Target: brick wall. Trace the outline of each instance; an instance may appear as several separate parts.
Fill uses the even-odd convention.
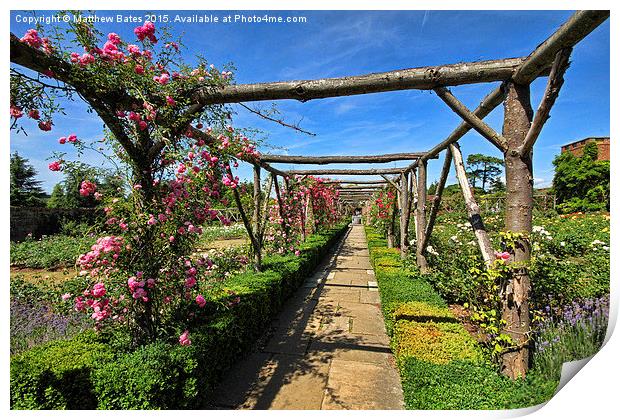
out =
[[[596,142],[598,147],[598,160],[610,160],[610,138],[609,137],[605,138],[588,138],[578,141],[572,143],[561,147],[561,151],[564,152],[568,151],[574,155],[574,156],[579,157],[583,155],[583,150],[586,144],[592,142]]]

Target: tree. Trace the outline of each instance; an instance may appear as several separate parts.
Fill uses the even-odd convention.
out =
[[[41,181],[36,179],[37,173],[35,169],[28,163],[28,160],[20,156],[17,151],[11,155],[10,162],[10,201],[12,206],[23,206],[34,207],[44,205],[44,200],[45,194],[41,186]]]
[[[495,185],[498,178],[502,171],[504,164],[503,160],[495,157],[481,154],[470,154],[467,159],[467,164],[469,168],[467,174],[473,188],[475,189],[477,180],[481,180],[481,188],[485,193],[487,190],[487,185]]]
[[[558,204],[558,211],[565,213],[580,211],[586,211],[609,210],[610,202],[610,161],[597,161],[598,151],[597,143],[591,142],[584,147],[584,151],[582,157],[576,157],[570,152],[561,153],[553,161],[555,172],[553,180],[553,188]]]
[[[65,208],[65,195],[63,186],[61,183],[57,183],[53,188],[50,198],[46,203],[48,208]]]

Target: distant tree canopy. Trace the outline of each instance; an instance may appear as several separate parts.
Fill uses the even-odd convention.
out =
[[[10,204],[13,206],[31,207],[44,206],[46,195],[41,187],[41,181],[36,179],[37,173],[35,169],[28,162],[28,160],[22,157],[16,152],[11,155],[10,162]]]
[[[491,190],[495,191],[502,188],[503,184],[499,177],[502,172],[504,164],[502,159],[491,156],[480,154],[470,154],[467,159],[468,170],[467,173],[468,178],[473,188],[479,187],[485,192]]]
[[[580,211],[586,211],[609,210],[610,202],[610,161],[597,161],[598,153],[598,147],[594,142],[586,144],[582,157],[576,157],[569,152],[565,152],[556,157],[553,162],[555,169],[555,173],[553,181],[553,189],[556,195],[558,211],[564,213]]]
[[[80,194],[81,183],[85,180],[89,180],[97,184],[97,193],[112,195],[121,195],[125,185],[121,177],[117,175],[94,168],[85,164],[76,164],[69,167],[65,170],[65,178],[62,183],[56,184],[53,189],[51,196],[47,203],[48,208],[92,208],[97,206],[100,202],[91,194],[84,196]]]

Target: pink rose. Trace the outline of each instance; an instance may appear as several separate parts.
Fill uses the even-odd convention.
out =
[[[179,343],[183,346],[187,346],[191,345],[191,341],[189,337],[189,333],[188,330],[186,330],[180,335],[179,339]]]

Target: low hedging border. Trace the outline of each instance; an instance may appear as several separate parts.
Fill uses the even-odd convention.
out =
[[[239,294],[240,304],[191,333],[192,345],[187,347],[162,341],[143,346],[130,353],[115,353],[114,348],[92,332],[81,334],[69,340],[54,341],[34,348],[11,358],[11,392],[10,403],[12,409],[193,409],[207,407],[214,387],[228,368],[243,354],[247,352],[282,305],[313,271],[348,228],[348,224],[343,224],[310,236],[301,246],[300,256],[266,256],[263,261],[265,270],[260,273],[244,273],[227,280],[227,287]]]
[[[557,387],[557,379],[543,378],[532,372],[525,380],[512,381],[498,374],[495,368],[482,357],[482,351],[469,334],[448,309],[446,303],[429,282],[419,272],[406,269],[400,259],[398,250],[387,247],[387,241],[372,227],[366,226],[365,230],[369,248],[369,254],[377,279],[386,329],[391,339],[391,346],[396,358],[404,394],[406,409],[504,409],[519,408],[541,404],[552,397]]]

